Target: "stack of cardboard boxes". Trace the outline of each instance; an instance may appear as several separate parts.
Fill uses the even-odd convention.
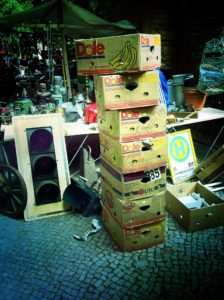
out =
[[[166,120],[166,106],[160,103],[160,95],[159,72],[154,70],[161,64],[161,50],[160,35],[138,34],[111,37],[76,41],[78,74],[94,74],[94,82],[97,105],[101,155],[102,201],[104,224],[110,235],[123,251],[132,251],[146,248],[164,242],[165,238],[165,217],[164,208],[165,202],[167,153]]]

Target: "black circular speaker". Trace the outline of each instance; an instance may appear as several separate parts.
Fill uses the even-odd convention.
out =
[[[37,200],[38,204],[42,204],[47,203],[57,202],[60,194],[60,190],[58,186],[54,182],[44,181],[46,182],[42,182],[42,183],[36,191]]]
[[[33,164],[33,169],[36,174],[43,175],[49,175],[53,173],[55,171],[56,167],[56,163],[55,159],[49,156],[45,155],[41,156],[38,156],[35,160]]]
[[[42,128],[37,128],[31,135],[29,141],[30,145],[30,149],[33,151],[38,151],[38,152],[47,150],[51,145],[53,140],[53,137],[51,132],[46,129]]]

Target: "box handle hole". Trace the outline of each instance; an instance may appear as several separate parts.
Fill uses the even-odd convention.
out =
[[[138,87],[138,83],[134,82],[129,82],[131,83],[126,83],[125,86],[125,88],[131,91],[132,91]]]
[[[142,149],[142,151],[146,151],[151,150],[151,146],[143,146]]]
[[[140,116],[139,121],[144,124],[148,121],[149,121],[150,117],[149,119],[149,116],[143,116],[145,117],[141,117]]]
[[[140,206],[140,210],[145,211],[149,209],[150,207],[150,205],[146,205],[141,207]]]
[[[151,233],[151,231],[149,230],[145,231],[144,231],[140,234],[144,236],[145,236]]]

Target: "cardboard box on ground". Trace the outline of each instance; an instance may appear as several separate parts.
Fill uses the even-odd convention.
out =
[[[125,251],[132,251],[149,247],[163,242],[165,238],[164,199],[164,191],[166,187],[166,167],[167,157],[163,148],[167,148],[166,133],[166,106],[160,103],[159,95],[160,89],[158,72],[153,70],[161,66],[161,48],[160,35],[138,34],[131,35],[92,39],[76,41],[76,47],[77,67],[79,75],[94,75],[111,74],[109,75],[95,77],[95,91],[97,100],[98,122],[103,148],[108,150],[107,158],[112,155],[116,157],[119,162],[116,167],[120,168],[121,174],[102,159],[101,164],[103,188],[102,197],[105,204],[114,203],[114,210],[108,211],[102,202],[104,224],[112,238]],[[147,156],[142,157],[135,149],[137,160],[139,164],[137,170],[127,160],[123,163],[128,157],[130,150],[123,151],[122,147],[127,146],[131,147],[141,139],[161,138],[153,140],[153,152],[159,152],[156,162],[147,160],[147,167],[144,161]],[[131,208],[136,207],[130,212],[125,213],[125,205],[129,208],[128,202]],[[129,158],[132,162],[136,159],[130,154]],[[144,148],[145,153],[147,147],[142,144],[138,147]],[[105,195],[111,193],[110,199]],[[123,175],[125,169],[128,174]],[[155,166],[159,168],[150,169]],[[128,173],[130,170],[135,173]],[[150,70],[150,72],[140,72]]]
[[[104,225],[112,239],[116,242],[122,251],[127,251],[129,252],[143,249],[157,245],[165,241],[165,219],[162,219],[156,222],[140,223],[139,225],[126,227],[127,228],[122,228],[111,213],[107,209],[102,203],[103,215],[103,219]]]
[[[124,35],[116,36],[87,39],[76,40],[75,44],[76,48],[77,70],[79,75],[109,74],[113,74],[126,71],[131,72],[135,72],[153,70],[161,66],[161,38],[159,34],[144,34],[138,33],[136,34]]]
[[[196,231],[224,225],[224,203],[221,198],[216,195],[204,186],[199,182],[194,182],[192,183],[188,183],[178,184],[174,186],[168,186],[166,198],[166,202],[165,207],[174,217],[184,229],[188,232],[192,232]],[[189,195],[194,192],[197,193],[209,204],[209,206],[200,208],[190,209],[181,202],[178,198]]]

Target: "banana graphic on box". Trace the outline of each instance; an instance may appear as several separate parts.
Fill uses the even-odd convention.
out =
[[[110,63],[114,69],[118,71],[127,70],[131,68],[135,65],[137,57],[137,52],[136,48],[131,45],[130,41],[126,41],[125,45],[121,50],[110,62]]]

